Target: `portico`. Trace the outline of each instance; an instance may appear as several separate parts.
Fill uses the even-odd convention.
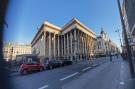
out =
[[[96,34],[90,29],[83,25],[81,22],[74,18],[62,28],[59,27],[52,24],[48,22],[46,22],[43,24],[39,30],[31,43],[32,45],[33,52],[42,58],[51,60],[54,59],[60,59],[75,60],[75,61],[88,58],[93,54],[94,47],[93,46],[95,42],[96,38]]]

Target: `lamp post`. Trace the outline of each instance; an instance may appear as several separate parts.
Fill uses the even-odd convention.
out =
[[[112,61],[112,57],[111,50],[111,46],[110,45],[111,41],[109,39],[108,45],[109,51],[110,61]]]
[[[11,53],[10,57],[11,55],[10,61],[12,61],[13,55],[13,47],[11,47]]]
[[[121,46],[122,48],[122,41],[120,36],[120,32],[119,29],[118,30],[114,31],[118,33],[119,38]]]
[[[132,62],[132,57],[131,59],[132,54],[131,56],[131,50],[129,44],[126,30],[123,17],[122,18],[122,14],[120,2],[121,1],[117,0],[119,12],[120,13],[120,17],[122,25],[124,36],[124,38],[126,46],[128,58],[130,70],[132,78],[134,78],[135,77],[134,70]]]
[[[9,66],[12,67],[12,62],[11,64],[13,57],[13,47],[11,47],[10,52],[10,57],[9,62]]]
[[[107,49],[107,41],[105,44],[106,54],[106,58],[108,56]]]

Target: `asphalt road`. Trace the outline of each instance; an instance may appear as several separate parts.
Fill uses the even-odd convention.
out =
[[[118,83],[118,82],[120,67],[120,61],[115,58],[113,59],[116,59],[112,62],[109,61],[108,58],[99,58],[101,59],[97,59],[90,62],[91,61],[81,61],[75,64],[68,66],[58,68],[51,70],[46,70],[42,72],[38,72],[22,76],[18,74],[11,76],[11,81],[14,88],[15,89],[117,89],[113,87],[116,87]],[[79,87],[79,85],[83,85]],[[91,82],[88,83],[88,81],[89,81]],[[89,80],[87,80],[88,78]],[[81,83],[80,81],[81,79]],[[87,84],[86,82],[87,81]]]

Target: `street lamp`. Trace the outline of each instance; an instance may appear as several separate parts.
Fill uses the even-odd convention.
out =
[[[107,51],[107,41],[105,44],[106,54],[106,58],[108,54]]]
[[[111,54],[111,46],[110,45],[111,41],[109,40],[108,44],[109,48],[109,54]]]
[[[119,38],[121,46],[122,48],[122,41],[120,36],[120,32],[119,29],[118,30],[114,31],[118,33]]]
[[[11,55],[10,60],[11,61],[12,61],[13,55],[13,47],[11,47],[10,57]]]
[[[108,45],[109,51],[110,61],[112,61],[112,49],[111,44],[111,40],[109,40]]]

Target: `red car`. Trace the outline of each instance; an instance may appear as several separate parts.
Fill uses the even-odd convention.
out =
[[[29,63],[25,63],[21,65],[19,70],[20,74],[22,74],[23,75],[29,73],[27,72],[38,71],[43,71],[44,69],[44,65],[41,64],[36,62],[31,62]]]

